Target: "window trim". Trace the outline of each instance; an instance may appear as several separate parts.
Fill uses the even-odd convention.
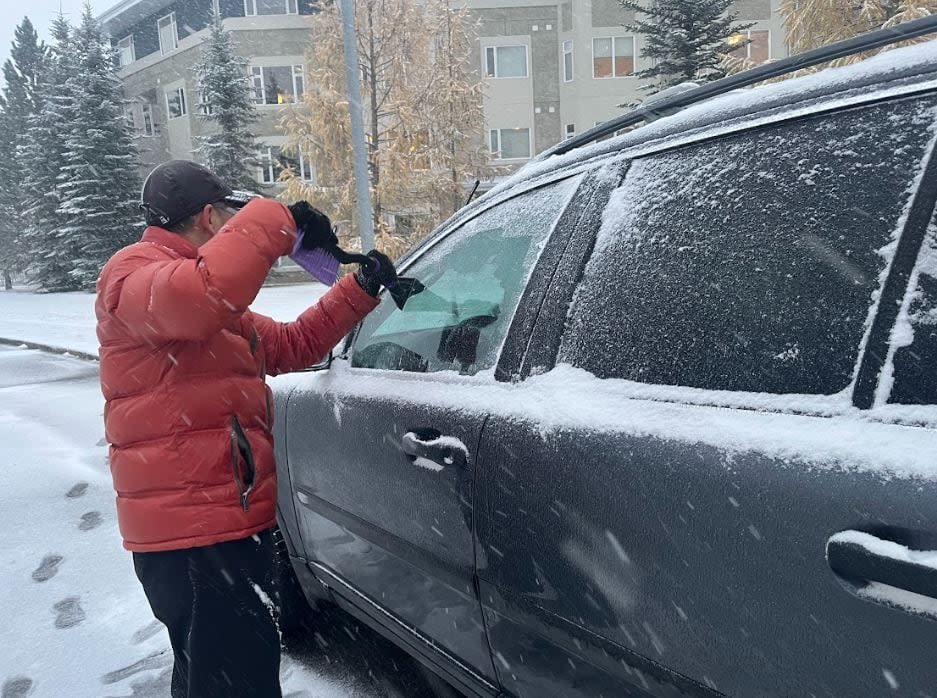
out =
[[[129,34],[118,41],[117,45],[119,60],[119,64],[121,68],[129,66],[136,61],[135,51],[134,34]],[[125,63],[123,61],[123,51],[129,48],[130,58],[129,62]],[[122,45],[126,42],[130,42],[128,46]]]
[[[483,66],[483,74],[486,79],[501,80],[523,80],[530,79],[530,50],[528,44],[495,44],[484,47]],[[525,74],[522,76],[498,76],[498,49],[503,48],[518,48],[523,47],[525,54]],[[492,58],[494,70],[494,74],[489,74],[489,54]]]
[[[561,75],[562,73],[564,83],[570,83],[574,81],[575,77],[575,66],[574,41],[572,39],[563,41],[561,54]],[[566,70],[566,57],[568,54],[570,61],[570,68],[568,76]],[[567,51],[567,43],[569,47]]]
[[[153,137],[157,135],[156,128],[156,124],[153,111],[153,105],[148,100],[142,103],[141,108],[143,123],[143,127],[140,135],[147,137]]]
[[[298,15],[298,0],[281,0],[285,11],[281,14],[263,15],[258,15],[257,10],[257,0],[243,0],[244,13],[246,17],[265,16],[279,16]]]
[[[178,48],[179,40],[178,31],[178,27],[174,11],[157,19],[157,32],[161,55],[167,55]],[[169,19],[169,24],[172,28],[173,43],[172,47],[167,50],[163,43],[163,34],[161,28],[161,24],[165,19]]]
[[[167,118],[168,121],[175,121],[176,119],[180,119],[188,115],[188,107],[185,92],[185,85],[181,85],[178,87],[172,88],[165,91]],[[172,110],[170,106],[170,94],[178,94],[180,98],[181,113],[176,116],[172,116]]]
[[[767,34],[767,51],[768,55],[764,62],[772,61],[772,47],[771,43],[772,33],[770,28],[762,29],[754,28],[750,28],[736,33],[734,35],[743,35],[749,41],[743,48],[747,51],[744,60],[751,61],[751,49],[752,45],[751,40],[751,36],[752,32],[763,32]],[[740,49],[734,49],[735,52]]]
[[[597,80],[637,78],[637,42],[634,34],[626,34],[622,35],[602,36],[592,36],[592,78]],[[632,52],[631,56],[633,65],[633,69],[631,73],[627,75],[615,75],[615,68],[616,55],[615,50],[615,39],[632,39]],[[611,44],[612,75],[600,77],[595,75],[595,42],[598,40],[609,40]]]
[[[315,176],[315,170],[311,161],[307,161],[307,159],[304,155],[301,149],[298,151],[299,173],[299,178],[304,182],[314,183],[316,179]],[[308,166],[309,172],[309,177],[305,177],[305,170]]]
[[[489,149],[493,142],[492,137],[497,133],[498,149],[491,151],[492,159],[498,161],[525,161],[530,160],[533,156],[534,151],[533,146],[533,128],[529,127],[503,127],[499,128],[489,128]],[[500,155],[502,143],[501,140],[501,132],[505,131],[524,130],[528,130],[528,147],[529,155],[520,157],[511,157],[505,158]]]
[[[262,186],[273,186],[277,184],[278,179],[272,151],[275,147],[279,151],[280,146],[267,144],[260,144],[258,151],[258,168],[261,173],[258,183]],[[265,178],[270,176],[270,182]]]
[[[250,74],[252,95],[251,99],[255,107],[281,107],[291,104],[298,104],[303,100],[305,92],[305,66],[301,63],[288,63],[284,65],[276,65],[264,66],[250,65]],[[290,70],[290,75],[295,101],[291,103],[287,102],[281,103],[267,103],[266,84],[264,70],[274,68],[286,68]],[[298,88],[297,78],[302,86],[302,92]],[[260,101],[256,101],[259,89]]]

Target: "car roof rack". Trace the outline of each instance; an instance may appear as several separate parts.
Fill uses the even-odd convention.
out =
[[[601,124],[577,136],[558,144],[544,152],[537,160],[564,154],[613,134],[620,130],[660,116],[666,115],[702,101],[748,86],[819,64],[931,33],[937,32],[937,14],[867,33],[759,66],[652,102]]]

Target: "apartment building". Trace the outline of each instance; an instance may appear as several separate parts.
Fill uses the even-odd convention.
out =
[[[302,97],[304,86],[304,58],[309,42],[308,20],[315,7],[309,0],[124,0],[101,16],[102,25],[117,49],[127,104],[127,116],[135,128],[144,171],[172,158],[196,158],[197,139],[206,127],[198,117],[200,109],[196,75],[193,68],[200,58],[202,42],[207,38],[213,13],[219,11],[240,55],[248,60],[258,118],[252,129],[257,136],[262,157],[256,173],[259,186],[273,188],[284,163],[277,150],[284,140],[278,125],[282,108]],[[297,161],[288,163],[309,180],[315,175],[307,162]]]
[[[485,83],[485,128],[491,150],[503,164],[521,163],[559,141],[571,137],[623,112],[619,105],[640,101],[646,93],[639,88],[645,83],[634,75],[648,66],[640,56],[643,38],[629,34],[623,28],[634,19],[633,12],[624,10],[617,0],[570,0],[555,2],[540,0],[466,0],[481,26],[477,62]],[[779,10],[780,0],[740,0],[733,5],[740,22],[755,23],[743,36],[751,41],[739,49],[739,54],[757,63],[788,55]]]
[[[285,163],[310,180],[315,170],[303,160],[289,161],[278,152],[284,138],[278,126],[281,109],[301,98],[304,87],[304,55],[309,47],[308,16],[316,11],[316,0],[123,0],[100,18],[118,51],[125,93],[129,100],[128,116],[137,130],[145,170],[170,158],[191,158],[204,125],[200,121],[195,66],[214,11],[220,12],[240,54],[247,58],[259,117],[255,125],[262,156],[257,172],[258,185],[273,188]],[[642,37],[628,34],[623,27],[634,19],[616,0],[452,0],[469,8],[481,27],[475,62],[485,84],[484,123],[479,125],[499,165],[519,165],[550,146],[623,112],[620,105],[638,102],[644,95],[635,73],[647,67],[641,57]],[[752,40],[739,53],[757,63],[787,55],[782,22],[778,12],[779,0],[738,0],[734,6],[740,21],[755,23],[743,38]]]

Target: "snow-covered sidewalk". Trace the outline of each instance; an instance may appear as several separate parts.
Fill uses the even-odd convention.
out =
[[[95,332],[94,295],[89,293],[71,293],[41,294],[17,290],[8,292],[0,291],[0,339],[34,343],[97,356],[98,344]],[[251,309],[282,321],[293,320],[328,289],[318,282],[292,285],[263,287]]]
[[[103,436],[103,405],[95,363],[35,351],[0,347],[0,438],[4,483],[0,493],[0,628],[0,691],[4,697],[59,698],[143,697],[167,698],[171,663],[167,632],[152,616],[133,569],[132,556],[121,547]],[[307,666],[305,657],[284,656],[281,675],[285,695],[297,698],[329,698],[376,695],[345,669],[332,665],[327,656],[312,658],[316,666]],[[81,329],[76,310],[74,327]],[[74,300],[74,308],[86,307]]]

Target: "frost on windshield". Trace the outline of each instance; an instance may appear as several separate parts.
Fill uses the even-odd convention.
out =
[[[455,370],[468,375],[493,367],[526,282],[555,224],[580,182],[579,176],[519,196],[496,206],[470,221],[433,247],[406,270],[406,275],[418,278],[425,284],[427,290],[410,298],[402,312],[385,296],[379,308],[365,320],[353,356],[353,366],[423,372]]]
[[[717,139],[634,161],[623,186],[613,194],[604,216],[596,248],[575,301],[560,359],[598,375],[658,384],[768,393],[836,394],[850,385],[865,325],[914,180],[920,168],[936,112],[933,96],[827,114]]]

